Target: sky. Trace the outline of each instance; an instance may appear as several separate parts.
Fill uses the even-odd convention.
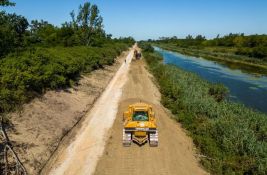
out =
[[[115,37],[120,37],[133,36],[136,40],[155,39],[164,36],[168,37],[175,36],[183,38],[189,34],[194,36],[198,34],[204,35],[208,38],[212,38],[217,36],[217,34],[224,35],[229,33],[262,34],[267,34],[267,0],[90,0],[89,2],[98,5],[101,15],[104,19],[104,25],[106,33],[110,33]],[[55,25],[59,26],[66,21],[70,21],[70,17],[69,13],[73,10],[77,11],[80,4],[83,4],[87,0],[10,0],[16,3],[15,7],[0,7],[10,13],[14,12],[25,17],[30,21],[34,19],[43,19]]]

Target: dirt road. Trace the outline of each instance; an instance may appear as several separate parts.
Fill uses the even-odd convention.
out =
[[[115,175],[136,174],[157,175],[176,174],[187,175],[207,174],[199,165],[194,155],[194,148],[191,140],[176,122],[170,118],[171,114],[160,105],[160,94],[157,88],[153,82],[152,77],[145,68],[144,60],[134,61],[130,64],[133,54],[132,50],[127,57],[127,63],[123,64],[105,91],[88,114],[80,129],[71,143],[65,148],[58,152],[56,158],[50,163],[50,169],[46,170],[43,174],[78,174]],[[122,147],[122,114],[129,104],[140,101],[152,104],[155,110],[159,129],[159,146],[151,148],[147,144],[141,147],[134,144],[130,147]]]
[[[194,156],[193,145],[191,140],[176,122],[169,117],[171,116],[168,112],[160,103],[160,94],[157,88],[153,82],[151,76],[146,69],[143,60],[138,61],[132,61],[127,82],[123,89],[122,96],[119,106],[117,116],[111,131],[110,132],[110,137],[108,141],[103,155],[100,159],[96,168],[95,175],[117,175],[134,174],[157,175],[190,175],[207,174],[198,164],[197,160]],[[122,128],[123,130],[122,114],[129,104],[140,101],[151,103],[155,110],[155,112],[159,129],[159,146],[150,148],[148,144],[140,147],[133,143],[131,147],[122,147]]]

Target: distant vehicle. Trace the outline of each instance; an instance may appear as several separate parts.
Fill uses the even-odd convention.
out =
[[[136,60],[142,59],[141,58],[142,56],[140,51],[139,53],[136,49],[134,52],[134,56]]]
[[[158,133],[155,116],[154,112],[152,110],[152,106],[144,103],[139,102],[141,103],[137,103],[130,105],[129,104],[128,110],[124,112],[123,117],[124,122],[123,137],[123,145],[126,146],[130,146],[133,141],[139,145],[143,145],[148,141],[150,146],[158,146]]]

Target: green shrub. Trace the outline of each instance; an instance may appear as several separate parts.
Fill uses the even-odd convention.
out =
[[[47,89],[54,89],[63,88],[71,85],[82,72],[89,72],[96,69],[101,68],[105,65],[109,65],[113,64],[114,60],[122,51],[126,49],[131,45],[119,42],[112,43],[107,43],[101,47],[92,47],[80,46],[72,47],[34,48],[27,50],[19,54],[11,54],[0,61],[0,112],[7,112],[13,110],[18,105],[25,103],[37,94],[41,94]]]
[[[144,42],[140,42],[138,43],[140,47],[141,47],[144,52],[153,52],[154,50],[155,49],[151,46],[152,45]]]
[[[219,102],[223,100],[227,95],[229,92],[229,90],[222,84],[213,84],[209,89],[209,94],[215,98],[217,102]]]

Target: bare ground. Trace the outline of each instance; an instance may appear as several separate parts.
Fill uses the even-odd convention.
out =
[[[42,97],[34,99],[29,103],[24,105],[21,110],[22,111],[10,114],[13,129],[8,130],[9,139],[14,142],[15,149],[18,153],[29,174],[39,174],[39,172],[57,148],[62,139],[83,117],[92,107],[95,101],[106,87],[124,60],[125,56],[128,52],[124,52],[121,56],[117,58],[115,63],[111,66],[107,66],[102,69],[96,70],[89,74],[83,75],[79,81],[77,87],[55,91],[47,91]]]
[[[199,165],[197,158],[195,156],[194,146],[191,139],[186,134],[179,124],[172,119],[171,118],[172,115],[160,104],[160,93],[153,82],[153,78],[146,69],[144,61],[132,61],[127,83],[123,89],[122,96],[119,104],[117,116],[113,126],[109,133],[109,136],[104,153],[98,162],[94,175],[117,175],[134,174],[157,175],[173,175],[177,174],[182,175],[190,175],[207,174]],[[122,147],[122,130],[123,128],[122,115],[129,104],[141,101],[152,104],[156,115],[159,132],[159,147],[151,147],[147,144],[141,147],[135,144],[130,147]]]

